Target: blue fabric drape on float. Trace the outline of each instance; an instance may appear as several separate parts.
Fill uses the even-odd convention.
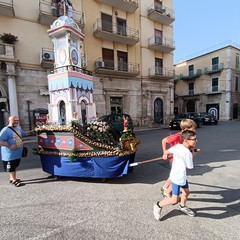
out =
[[[43,171],[52,174],[56,176],[77,177],[96,178],[111,178],[120,177],[127,174],[130,157],[129,155],[121,157],[117,156],[105,157],[78,158],[71,162],[68,157],[64,157],[48,155],[40,155],[41,159],[42,167]]]

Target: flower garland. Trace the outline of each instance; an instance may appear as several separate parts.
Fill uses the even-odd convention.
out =
[[[134,134],[131,130],[123,133],[121,139],[120,137],[120,142],[116,142],[113,137],[110,131],[110,127],[104,122],[98,122],[96,121],[86,127],[81,126],[75,122],[73,122],[67,125],[59,125],[55,124],[45,125],[40,125],[35,128],[35,133],[39,134],[43,132],[71,132],[79,139],[98,148],[105,149],[105,151],[101,150],[97,151],[97,150],[89,152],[79,152],[74,149],[70,152],[64,152],[54,151],[46,149],[46,150],[41,147],[34,149],[34,153],[40,155],[51,155],[64,157],[68,157],[72,162],[74,158],[83,157],[91,157],[114,156],[122,156],[129,155],[137,151],[137,147],[140,143],[140,140],[135,139]]]

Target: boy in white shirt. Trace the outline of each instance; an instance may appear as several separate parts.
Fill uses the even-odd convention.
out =
[[[171,204],[175,204],[180,202],[179,210],[183,212],[189,216],[195,216],[194,212],[186,206],[186,202],[190,192],[189,191],[187,177],[186,173],[186,169],[193,169],[193,157],[192,153],[189,149],[194,149],[197,141],[196,134],[194,131],[188,130],[184,130],[181,135],[182,140],[182,144],[178,144],[170,148],[164,152],[163,159],[167,159],[169,154],[173,154],[173,162],[170,174],[170,179],[172,183],[172,195],[170,198],[166,198],[161,201],[154,204],[154,211],[153,211],[155,219],[159,221],[161,218],[161,211],[163,207]],[[182,188],[181,199],[179,198],[180,192],[180,188]]]

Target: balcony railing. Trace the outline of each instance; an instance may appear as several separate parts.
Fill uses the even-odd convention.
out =
[[[97,19],[93,26],[94,36],[94,37],[99,38],[105,40],[117,42],[130,45],[135,45],[138,41],[139,43],[139,30],[133,29],[134,28],[123,27],[116,24],[105,22],[100,19]]]
[[[165,24],[165,25],[169,25],[170,24],[175,20],[174,11],[171,9],[159,4],[154,3],[149,7],[148,8],[148,18],[154,21]]]
[[[117,62],[106,60],[101,59],[103,58],[98,58],[95,62],[95,73],[98,74],[110,75],[129,76],[135,76],[139,75],[140,71],[140,67],[139,64],[134,63],[122,62]]]
[[[43,0],[40,0],[39,5],[39,22],[42,24],[46,25],[50,25],[57,19],[58,15],[58,11],[55,10],[57,9],[52,9],[52,5],[51,2],[47,2]],[[76,10],[73,10],[73,19],[78,25],[80,29],[83,29],[85,25],[85,20],[84,13]]]
[[[164,37],[160,37],[156,35],[151,36],[153,37],[148,38],[148,44],[149,48],[158,51],[160,51],[168,53],[172,52],[175,48],[174,45],[174,41],[172,39]]]
[[[189,89],[188,94],[190,95],[194,95],[194,89]]]
[[[67,72],[65,71],[72,72],[70,71],[82,73],[88,75],[92,76],[92,72],[83,68],[78,68],[80,67],[69,65],[65,65],[67,66],[64,66],[56,68],[49,70],[48,69],[48,74],[53,74],[61,72]]]
[[[180,80],[193,80],[201,76],[202,75],[202,71],[201,69],[197,69],[197,70],[194,74],[194,71],[190,71],[188,75],[186,75],[180,74],[179,77]]]
[[[14,49],[14,45],[2,43],[1,45],[0,43],[0,61],[6,61],[4,60],[15,62],[18,60],[15,57]]]
[[[225,91],[221,90],[219,86],[210,86],[212,87],[207,87],[205,90],[205,94],[209,95],[214,94],[221,94]]]
[[[12,17],[15,15],[14,10],[13,4],[13,0],[0,0],[0,15],[2,15]]]
[[[223,71],[224,67],[224,63],[218,63],[220,64],[215,64],[210,67],[206,67],[204,72],[207,74],[210,74]]]
[[[139,6],[139,0],[95,0],[98,2],[109,5],[115,8],[120,9],[124,11],[132,13],[136,11],[136,10]]]
[[[174,69],[165,67],[164,68],[156,67],[153,67],[149,68],[149,76],[150,78],[161,79],[173,79],[175,77],[175,73]]]

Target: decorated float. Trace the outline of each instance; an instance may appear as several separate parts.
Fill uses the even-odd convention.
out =
[[[121,177],[129,172],[129,164],[134,162],[135,155],[139,141],[136,139],[132,130],[128,129],[126,119],[123,119],[124,128],[120,137],[115,135],[111,126],[104,122],[96,121],[96,108],[93,99],[93,78],[92,73],[84,69],[84,51],[82,43],[84,36],[79,27],[72,19],[64,15],[58,18],[51,26],[48,33],[54,44],[54,58],[55,60],[54,69],[48,72],[48,85],[50,100],[48,107],[48,117],[46,123],[36,127],[35,130],[38,140],[38,148],[35,149],[35,153],[40,155],[43,171],[56,176],[76,177],[107,178]]]

